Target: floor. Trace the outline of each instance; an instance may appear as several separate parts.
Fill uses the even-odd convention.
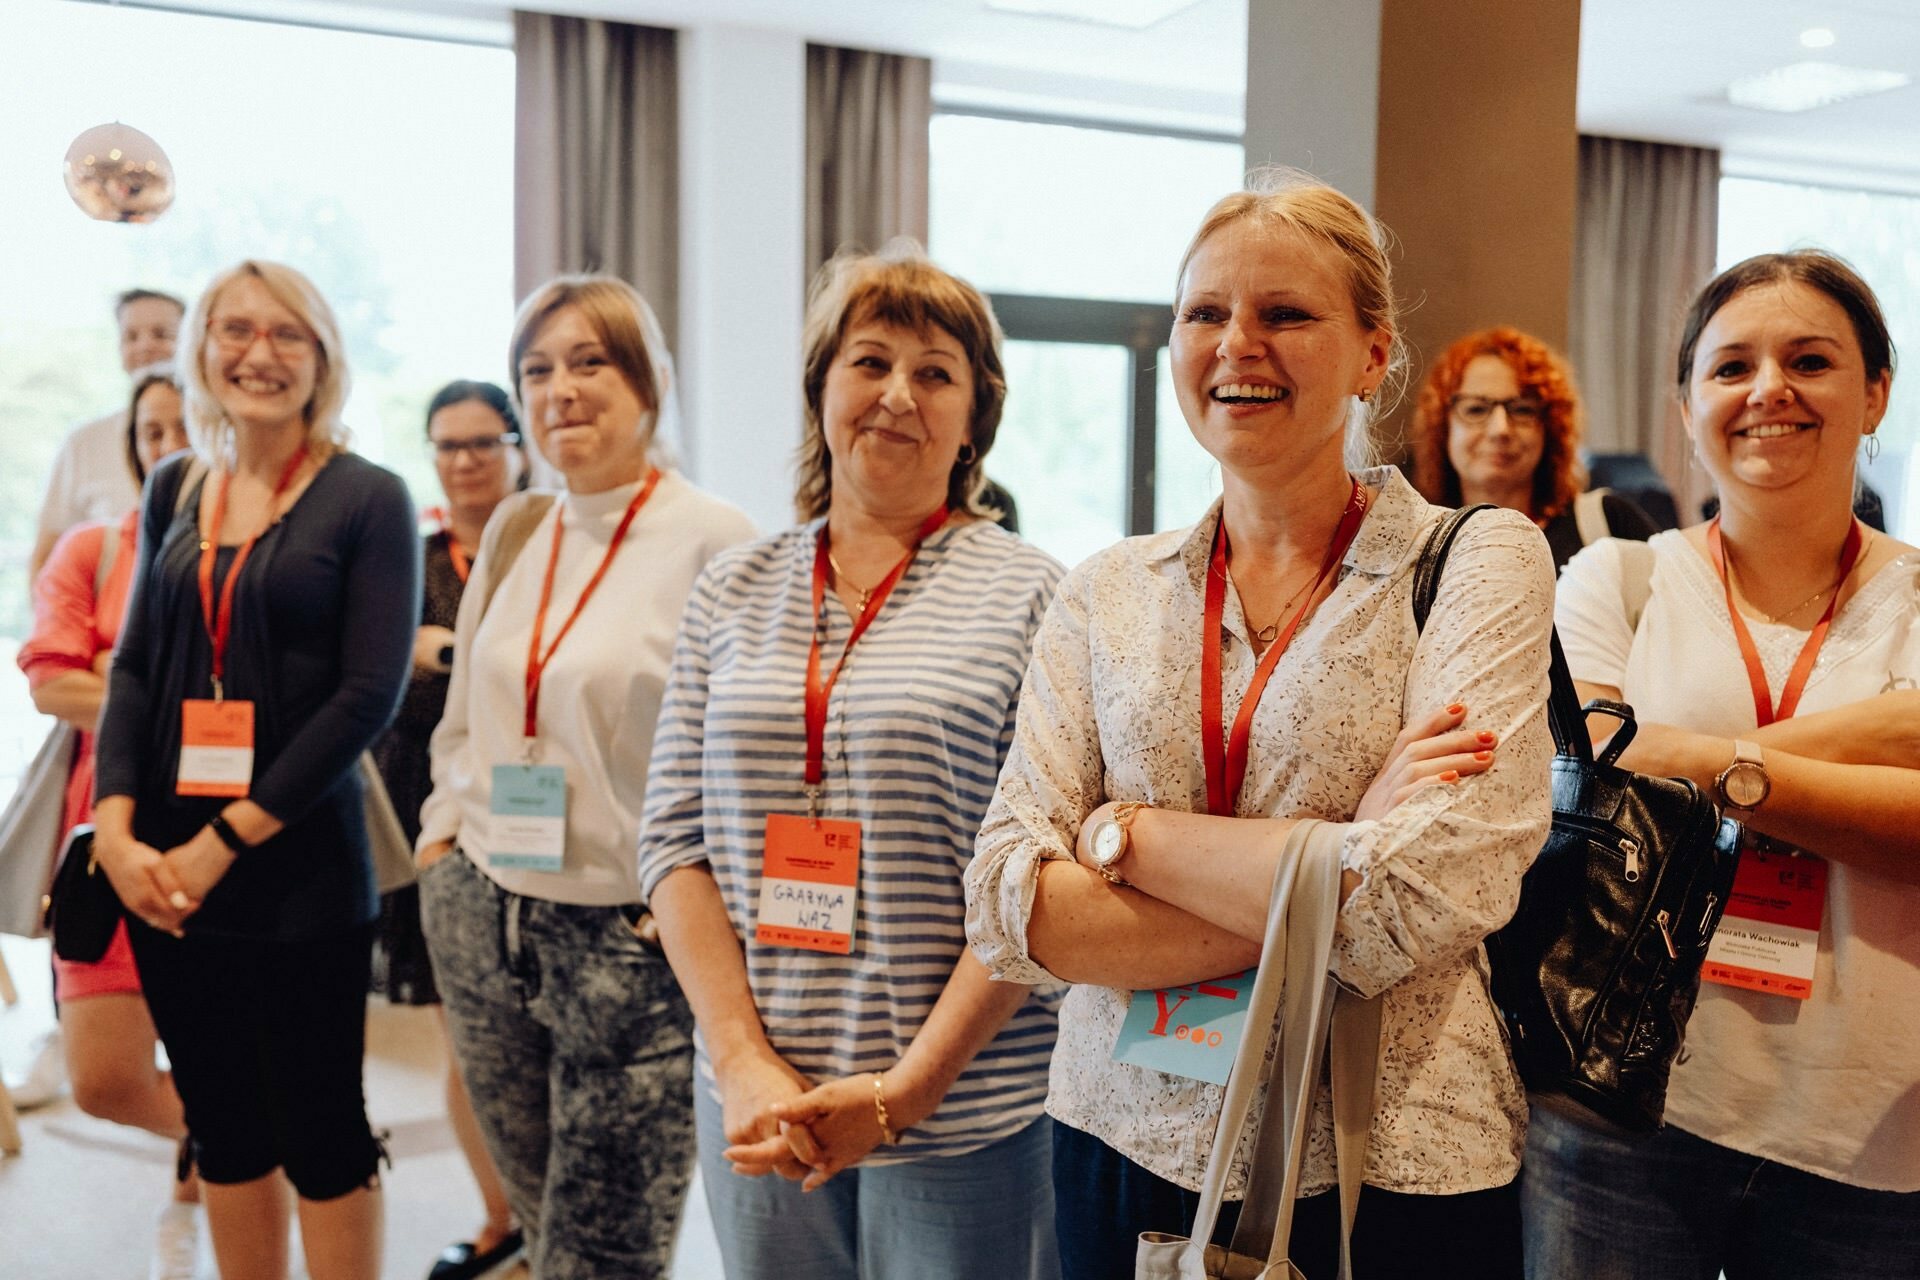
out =
[[[88,1117],[66,1099],[20,1116],[23,1150],[18,1157],[0,1157],[0,1276],[13,1280],[135,1280],[146,1276],[154,1220],[166,1197],[173,1154],[171,1145],[157,1138]],[[384,1275],[404,1280],[423,1278],[442,1246],[467,1236],[479,1220],[478,1202],[441,1109],[440,1082],[445,1060],[432,1012],[372,1002],[369,1011],[366,1083],[373,1124],[389,1131],[394,1164],[385,1176],[387,1219]],[[0,1011],[0,1060],[11,1073],[22,1070],[32,1041],[52,1023],[46,942],[4,936],[0,948],[21,997],[19,1005]],[[683,1221],[673,1280],[720,1280],[722,1272],[697,1179]],[[211,1280],[218,1274],[204,1246],[200,1277]],[[494,1273],[504,1280],[514,1269]]]

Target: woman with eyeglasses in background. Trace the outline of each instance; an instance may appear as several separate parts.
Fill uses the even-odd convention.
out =
[[[1571,369],[1565,359],[1540,340],[1507,326],[1466,334],[1440,354],[1419,391],[1412,427],[1413,484],[1428,501],[1448,507],[1488,503],[1521,511],[1543,528],[1558,572],[1586,542],[1605,536],[1644,541],[1658,530],[1650,518],[1627,498],[1603,489],[1586,494],[1586,473],[1578,455],[1585,421]]]
[[[445,708],[450,679],[455,618],[486,521],[505,498],[527,484],[527,467],[518,418],[507,392],[490,382],[459,380],[442,387],[428,403],[425,430],[445,504],[433,512],[440,525],[424,538],[423,595],[409,683],[393,725],[371,751],[408,841],[418,838],[420,810],[432,789],[428,744]],[[488,1154],[451,1052],[444,1086],[448,1117],[481,1195],[486,1218],[472,1239],[449,1245],[430,1271],[431,1280],[461,1280],[480,1275],[509,1257],[523,1243],[499,1175]],[[394,1004],[439,1006],[440,1000],[420,922],[418,888],[410,884],[384,896],[375,956],[373,989]]]

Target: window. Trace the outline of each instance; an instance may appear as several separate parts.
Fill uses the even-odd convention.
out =
[[[1904,357],[1920,353],[1920,263],[1912,249],[1920,240],[1920,197],[1728,176],[1720,185],[1719,265],[1722,269],[1752,255],[1797,247],[1822,247],[1848,258],[1874,290],[1885,313],[1898,352]],[[1897,375],[1889,410],[1879,431],[1882,447],[1877,461],[1860,467],[1859,477],[1883,499],[1889,531],[1908,542],[1920,537],[1920,402],[1907,382],[1914,374]]]
[[[1190,438],[1164,373],[1175,267],[1201,217],[1214,200],[1241,185],[1244,155],[1238,139],[1162,135],[1093,126],[942,112],[932,126],[930,248],[940,263],[990,293],[1008,338],[1008,406],[987,470],[1017,499],[1023,534],[1070,565],[1124,536],[1192,523],[1218,491],[1218,469]]]
[[[248,255],[284,260],[310,275],[339,315],[355,385],[346,415],[357,449],[403,473],[423,505],[439,500],[423,439],[422,412],[434,388],[453,377],[505,378],[505,341],[511,317],[513,60],[510,50],[120,7],[40,1],[0,5],[0,75],[8,104],[0,122],[0,171],[16,177],[5,196],[5,235],[0,237],[0,548],[0,658],[9,658],[30,624],[27,561],[48,464],[68,428],[123,406],[127,384],[118,366],[110,300],[132,284],[165,289],[192,300],[213,272]],[[59,157],[80,130],[117,118],[140,128],[165,146],[176,168],[177,202],[159,221],[141,227],[92,222],[71,205],[59,177]],[[18,677],[0,680],[0,784],[8,784],[44,731]]]

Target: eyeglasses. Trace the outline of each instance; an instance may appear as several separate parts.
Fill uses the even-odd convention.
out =
[[[233,317],[219,320],[210,319],[207,333],[226,354],[239,354],[250,348],[258,338],[265,338],[274,354],[284,359],[298,358],[312,351],[316,345],[313,335],[303,328],[290,324],[261,326],[247,320]]]
[[[497,436],[480,437],[468,440],[431,441],[431,446],[440,460],[451,462],[461,454],[469,452],[478,460],[486,461],[504,447],[519,444],[521,436],[514,432],[507,432]]]
[[[1463,425],[1481,427],[1487,424],[1496,408],[1503,410],[1510,424],[1517,428],[1528,428],[1540,426],[1546,407],[1539,401],[1520,397],[1498,400],[1478,396],[1455,395],[1450,402],[1450,411]]]

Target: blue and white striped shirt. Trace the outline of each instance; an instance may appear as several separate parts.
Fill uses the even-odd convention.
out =
[[[831,690],[826,724],[824,816],[859,820],[861,839],[854,949],[848,956],[758,944],[754,937],[768,813],[806,813],[804,687],[810,636],[811,578],[819,520],[717,556],[700,576],[688,602],[656,736],[641,839],[640,876],[647,895],[674,869],[708,865],[745,953],[749,984],[771,1044],[795,1068],[817,1081],[894,1066],[925,1022],[965,948],[963,875],[1013,733],[1017,698],[1034,636],[1063,570],[1045,553],[983,520],[948,526],[931,536],[850,656]],[[1042,1113],[1059,993],[1039,989],[964,1071],[932,1116],[868,1158],[874,1164],[966,1153],[1015,1134]],[[844,647],[853,619],[831,592],[822,611],[822,659],[828,669]]]

